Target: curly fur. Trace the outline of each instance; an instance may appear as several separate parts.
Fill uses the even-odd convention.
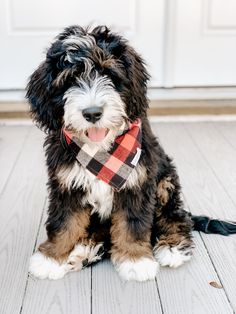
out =
[[[166,265],[175,267],[188,260],[192,253],[192,223],[190,215],[184,211],[180,195],[181,190],[177,173],[171,160],[165,153],[151,130],[147,115],[148,103],[146,93],[149,76],[143,60],[124,38],[111,32],[107,27],[100,26],[90,31],[76,25],[65,29],[55,40],[47,52],[46,58],[30,78],[27,88],[27,97],[30,103],[32,117],[40,127],[48,133],[45,142],[48,173],[49,201],[48,217],[46,225],[48,240],[38,248],[44,255],[60,263],[67,263],[71,266],[64,269],[71,270],[81,269],[81,256],[79,265],[72,267],[68,258],[75,245],[84,245],[93,247],[102,242],[105,252],[109,252],[114,265],[124,279],[148,280],[155,277],[159,262],[164,260]],[[60,139],[61,129],[65,123],[81,136],[90,123],[86,122],[81,115],[74,119],[76,114],[82,110],[82,99],[75,97],[82,94],[88,97],[83,99],[83,108],[90,105],[87,101],[93,101],[104,106],[104,119],[97,123],[111,129],[128,120],[133,121],[139,117],[142,122],[142,153],[139,162],[140,171],[134,174],[124,189],[118,192],[103,188],[101,184],[97,183],[95,195],[94,179],[84,172],[87,184],[78,183],[82,172],[81,166],[77,164],[75,170],[75,157],[71,151],[63,146]],[[102,95],[93,85],[98,78],[105,78],[108,85],[102,85]],[[67,95],[71,90],[75,90],[72,101],[68,102]],[[31,267],[31,272],[40,278],[39,271]],[[108,106],[110,94],[113,94],[112,104]],[[105,118],[110,114],[110,120],[115,122],[109,123]],[[53,268],[50,277],[55,279],[58,275],[53,275]],[[73,117],[68,121],[68,111]],[[103,218],[100,210],[103,204]],[[92,97],[92,88],[96,89]],[[33,261],[30,265],[38,265]],[[94,196],[94,202],[90,201]],[[176,248],[170,252],[171,248]]]

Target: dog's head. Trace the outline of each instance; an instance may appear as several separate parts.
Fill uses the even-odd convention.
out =
[[[137,118],[146,115],[147,104],[146,93],[146,87],[148,76],[142,58],[127,43],[121,36],[111,33],[107,27],[100,26],[90,31],[77,26],[71,26],[58,35],[47,52],[46,59],[31,76],[27,88],[27,97],[31,105],[31,114],[40,127],[48,131],[60,129],[64,126],[71,129],[88,142],[103,142],[105,138],[111,138],[126,120],[132,121]]]

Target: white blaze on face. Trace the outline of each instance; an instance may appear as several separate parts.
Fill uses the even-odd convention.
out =
[[[111,128],[115,126],[113,125],[121,124],[121,122],[126,115],[125,112],[125,105],[121,98],[119,94],[115,89],[113,84],[109,78],[105,76],[96,76],[94,80],[90,80],[89,82],[81,81],[78,82],[78,86],[71,87],[64,95],[65,103],[64,111],[65,109],[64,120],[66,126],[71,125],[78,130],[85,130],[89,128],[94,126],[93,124],[85,120],[85,119],[82,115],[82,110],[90,107],[99,106],[103,107],[103,114],[101,119],[96,123],[96,127],[100,127]]]
[[[87,81],[82,80],[78,81],[78,86],[74,86],[67,90],[64,96],[65,101],[64,110],[64,122],[66,127],[70,126],[79,133],[81,131],[82,140],[86,141],[85,131],[91,141],[97,142],[102,141],[104,137],[109,138],[107,135],[108,132],[111,138],[111,132],[116,132],[124,122],[124,118],[126,117],[125,109],[125,105],[121,98],[119,93],[116,91],[112,82],[107,76],[100,76],[96,75],[95,78]],[[84,109],[95,106],[102,107],[103,111],[102,117],[94,124],[88,121],[83,117],[82,112]]]

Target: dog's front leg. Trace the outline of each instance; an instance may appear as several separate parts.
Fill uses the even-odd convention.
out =
[[[119,274],[123,279],[128,280],[144,281],[154,279],[157,273],[159,264],[154,260],[150,238],[151,236],[151,230],[153,218],[152,211],[152,206],[150,200],[145,200],[139,195],[130,191],[127,193],[122,193],[116,203],[116,207],[112,213],[111,240],[112,244],[111,253],[111,258],[114,265]]]
[[[80,209],[73,211],[70,209],[63,208],[63,204],[61,204],[61,208],[56,208],[57,205],[51,203],[49,207],[49,216],[46,224],[48,239],[40,245],[37,252],[31,257],[29,270],[31,274],[41,279],[49,278],[50,279],[57,279],[61,278],[69,271],[75,268],[73,264],[69,259],[73,251],[77,248],[77,254],[80,249],[81,257],[81,269],[82,267],[82,259],[86,259],[86,253],[85,246],[88,245],[87,232],[87,228],[89,224],[90,214],[90,209]],[[78,268],[78,262],[77,264],[77,270]]]
[[[92,261],[98,257],[99,245],[96,246],[92,241],[88,239],[88,231],[87,231],[90,221],[90,208],[85,208],[78,202],[78,195],[74,196],[65,192],[62,196],[60,196],[57,189],[57,194],[54,198],[51,190],[51,201],[49,205],[48,216],[46,226],[48,238],[45,242],[40,245],[37,252],[31,257],[29,270],[31,274],[41,279],[49,278],[50,279],[58,279],[63,277],[68,272],[74,270],[80,270],[84,264]]]

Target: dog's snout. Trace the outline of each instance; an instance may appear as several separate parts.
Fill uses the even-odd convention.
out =
[[[103,113],[103,109],[102,107],[94,106],[95,107],[90,107],[83,110],[82,113],[83,117],[88,121],[94,123],[101,119]]]

